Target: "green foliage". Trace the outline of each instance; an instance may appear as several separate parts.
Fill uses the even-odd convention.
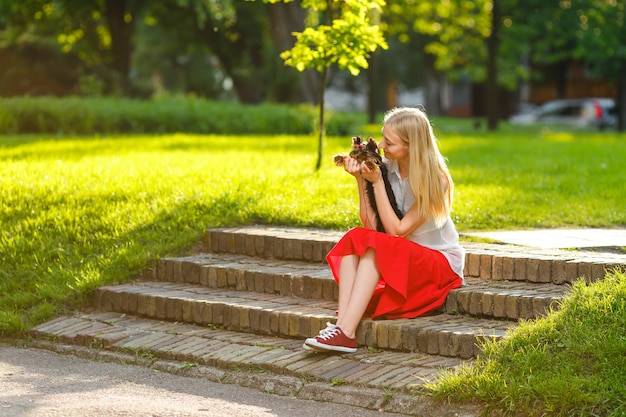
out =
[[[623,331],[626,326],[626,276],[623,271],[615,270],[607,274],[605,279],[589,285],[582,281],[577,282],[558,310],[539,320],[523,323],[511,333],[509,338],[501,342],[487,342],[484,347],[485,354],[475,364],[447,374],[441,381],[429,387],[436,396],[462,399],[468,401],[484,401],[491,411],[497,411],[498,415],[557,416],[617,416],[626,414],[626,372],[626,339]]]
[[[372,23],[370,14],[374,12],[380,12],[385,0],[366,1],[360,0],[329,1],[323,0],[308,0],[301,6],[311,8],[313,12],[312,16],[317,16],[317,13],[329,13],[332,17],[332,22],[324,22],[312,21],[303,32],[295,33],[296,41],[293,48],[280,54],[286,64],[302,71],[309,68],[313,68],[320,73],[335,63],[342,69],[348,69],[352,75],[357,76],[361,69],[369,67],[367,60],[371,54],[379,48],[387,48],[380,26]],[[340,16],[334,15],[340,12]]]
[[[269,104],[257,105],[244,105],[226,102],[215,102],[198,99],[165,96],[157,99],[147,101],[107,98],[55,98],[51,97],[23,98],[0,98],[0,132],[15,133],[91,134],[130,133],[170,133],[175,132],[244,134],[248,133],[269,134],[307,134],[316,131],[315,107],[306,105],[294,106]],[[328,133],[340,135],[348,134],[363,122],[361,115],[329,113]]]

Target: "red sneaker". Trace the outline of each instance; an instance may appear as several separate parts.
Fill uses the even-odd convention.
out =
[[[317,337],[306,339],[305,345],[315,349],[329,351],[333,351],[351,353],[356,352],[357,348],[356,339],[352,339],[346,336],[339,327],[335,327],[320,333]]]
[[[303,349],[307,351],[318,352],[329,352],[325,349],[323,349],[315,347],[310,346],[308,343],[314,341],[315,337],[311,338],[307,338],[304,343],[303,345]],[[318,336],[321,336],[332,330],[336,328],[336,325],[332,323],[328,322],[326,323],[327,327],[323,329],[319,332]]]

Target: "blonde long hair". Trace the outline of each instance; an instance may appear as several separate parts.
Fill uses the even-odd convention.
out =
[[[400,107],[388,111],[384,117],[384,125],[388,127],[408,145],[410,162],[409,169],[409,183],[415,197],[415,205],[420,215],[427,217],[433,216],[436,227],[441,227],[446,222],[452,206],[453,192],[453,182],[448,169],[446,161],[438,148],[437,141],[428,118],[424,111],[416,108]]]

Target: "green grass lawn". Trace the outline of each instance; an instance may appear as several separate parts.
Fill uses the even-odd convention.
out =
[[[186,253],[208,227],[256,223],[322,227],[343,230],[358,224],[357,195],[353,179],[331,163],[332,154],[349,149],[350,138],[327,138],[323,168],[315,172],[316,138],[306,136],[205,136],[180,134],[157,136],[64,137],[48,136],[0,136],[0,263],[0,335],[18,335],[26,329],[62,313],[86,307],[95,287],[139,278],[149,274],[152,262],[160,257]],[[505,127],[499,132],[474,131],[468,122],[440,119],[434,121],[442,152],[447,157],[456,188],[453,217],[460,231],[579,226],[609,227],[626,225],[626,193],[626,134],[554,131]],[[379,136],[380,126],[366,126],[359,134]]]
[[[266,223],[346,229],[358,223],[357,196],[353,179],[331,163],[332,154],[348,149],[350,138],[327,138],[323,168],[315,172],[315,137],[293,136],[199,136],[181,134],[160,136],[80,137],[0,137],[0,195],[2,200],[0,242],[0,333],[18,332],[67,309],[82,307],[96,286],[123,281],[145,272],[153,259],[186,251],[207,227],[253,223]],[[447,158],[456,184],[454,217],[460,231],[541,227],[602,226],[625,225],[626,139],[624,135],[588,132],[583,134],[524,131],[478,132],[444,120],[436,124],[441,148]],[[379,127],[369,127],[362,134],[378,136]]]

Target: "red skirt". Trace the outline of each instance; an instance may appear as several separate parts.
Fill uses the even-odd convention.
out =
[[[347,255],[363,255],[367,248],[374,248],[376,252],[376,261],[380,274],[380,279],[371,299],[366,313],[373,318],[412,318],[429,313],[443,305],[450,290],[462,286],[462,278],[452,270],[447,259],[441,252],[424,247],[405,238],[397,237],[361,227],[357,227],[347,232],[331,250],[326,257],[336,282],[339,283],[339,271],[342,258]]]

